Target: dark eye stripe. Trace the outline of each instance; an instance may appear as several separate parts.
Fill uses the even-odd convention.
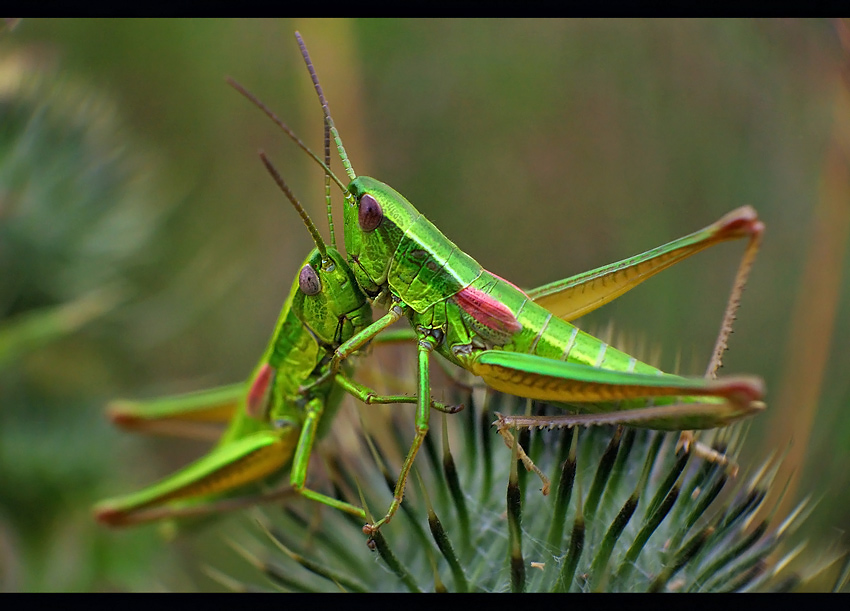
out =
[[[318,294],[321,290],[321,282],[315,270],[308,264],[303,267],[299,275],[299,287],[304,294],[311,296]]]
[[[362,230],[366,232],[370,232],[376,229],[381,223],[384,218],[382,208],[376,199],[367,193],[361,196],[359,207],[359,224]]]

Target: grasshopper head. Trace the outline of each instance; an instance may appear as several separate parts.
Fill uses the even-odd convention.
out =
[[[328,248],[324,259],[318,249],[313,249],[302,266],[293,287],[293,310],[299,318],[324,344],[337,346],[348,339],[357,332],[368,326],[372,321],[371,309],[365,295],[360,289],[350,268],[340,253],[332,248]]]
[[[387,282],[387,276],[397,248],[405,232],[421,215],[402,195],[387,185],[370,177],[359,176],[347,186],[352,199],[347,198],[344,209],[344,227],[345,245],[349,261],[360,286],[374,297]]]

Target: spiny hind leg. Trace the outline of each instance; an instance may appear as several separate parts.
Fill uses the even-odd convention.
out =
[[[546,401],[578,405],[604,403],[614,407],[617,401],[639,401],[656,397],[690,397],[685,402],[574,416],[562,415],[547,417],[508,417],[502,423],[521,427],[556,427],[581,425],[618,424],[661,430],[680,431],[694,429],[711,429],[725,426],[759,411],[765,406],[760,400],[764,393],[762,380],[752,377],[729,377],[715,380],[609,370],[576,363],[550,360],[528,354],[493,350],[476,353],[471,369],[496,390]],[[702,448],[691,441],[689,447],[697,449],[702,456],[721,462],[715,452]]]
[[[712,355],[706,373],[706,378],[714,379],[721,364],[743,289],[760,243],[764,227],[755,210],[746,205],[729,213],[714,223],[694,233],[639,255],[560,281],[530,290],[528,294],[533,300],[565,320],[572,320],[603,305],[659,272],[710,246],[733,239],[748,238],[748,245],[741,259]],[[711,459],[718,453],[696,442],[693,433],[684,431],[679,443]]]
[[[497,431],[502,438],[507,447],[512,450],[516,444],[517,450],[517,456],[522,462],[527,471],[534,472],[540,479],[542,483],[541,491],[544,496],[548,495],[550,487],[550,480],[534,463],[515,438],[511,432],[512,425],[505,423],[504,418],[500,413],[496,412],[498,419],[493,424],[497,427]]]
[[[671,418],[671,422],[684,417],[702,417],[716,407],[716,404],[685,403],[593,414],[562,414],[551,416],[506,416],[496,412],[497,420],[493,422],[509,447],[512,447],[513,437],[510,433],[510,429],[534,428],[541,429],[567,428],[579,426],[620,425],[641,427],[649,422],[659,423]],[[733,478],[738,472],[738,465],[722,453],[694,439],[691,431],[683,431],[676,447],[677,452],[682,449],[687,452],[693,452],[697,457],[724,466]],[[520,456],[527,469],[537,471],[536,467],[529,469],[529,464]],[[506,435],[510,435],[510,441]]]
[[[707,367],[705,377],[709,379],[716,379],[718,370],[722,365],[722,357],[728,346],[728,341],[740,302],[741,297],[756,255],[759,249],[764,227],[760,222],[755,222],[752,227],[748,244],[740,262],[727,303],[721,325],[711,358]],[[693,431],[687,430],[681,433],[676,448],[689,452],[693,452],[699,457],[709,461],[726,467],[731,476],[735,476],[738,471],[738,465],[723,454],[698,441]]]

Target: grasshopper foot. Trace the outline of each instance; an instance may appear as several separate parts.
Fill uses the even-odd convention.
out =
[[[367,544],[371,547],[375,545],[375,541],[374,537],[378,532],[378,531],[385,521],[382,519],[377,522],[373,523],[367,523],[362,527],[362,532],[369,537]]]
[[[454,405],[448,405],[432,400],[431,404],[431,408],[444,413],[449,414],[456,414],[460,412],[465,409],[465,404],[462,403]]]

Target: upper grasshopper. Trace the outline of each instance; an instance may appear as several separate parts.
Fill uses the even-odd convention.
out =
[[[542,420],[507,418],[502,422],[514,426],[614,422],[655,429],[682,430],[720,427],[763,410],[764,383],[754,375],[714,379],[744,284],[764,228],[752,207],[736,209],[702,230],[637,256],[526,292],[488,271],[452,242],[395,189],[373,178],[356,175],[349,161],[301,37],[296,35],[350,183],[346,186],[284,123],[237,83],[230,83],[267,113],[326,173],[344,193],[344,239],[348,262],[361,289],[377,304],[385,305],[389,312],[339,346],[322,380],[331,378],[343,360],[400,318],[408,317],[418,343],[416,436],[403,465],[387,515],[363,529],[369,534],[391,519],[401,502],[407,476],[428,429],[430,392],[428,357],[432,351],[481,378],[492,388],[528,398],[558,403],[589,413]],[[749,239],[706,378],[696,378],[667,374],[578,329],[568,322],[605,304],[664,269],[714,244],[740,238]]]

